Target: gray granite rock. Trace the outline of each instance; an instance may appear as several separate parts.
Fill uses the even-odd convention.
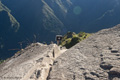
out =
[[[79,43],[70,49],[65,52],[65,53],[58,57],[55,61],[56,62],[52,67],[52,69],[49,76],[48,80],[120,80],[120,60],[120,25],[118,25],[112,28],[102,30],[94,34],[85,40]]]
[[[66,51],[66,49],[60,50],[60,48],[55,44],[48,45],[44,45],[40,43],[34,43],[27,47],[25,49],[18,52],[12,57],[4,62],[5,63],[0,64],[0,80],[120,80],[120,25],[118,25],[112,28],[106,29],[105,29],[93,34],[93,35],[86,39],[87,40],[82,41]]]
[[[59,55],[59,51],[60,51],[58,46],[54,44],[48,45],[44,45],[40,43],[34,43],[32,44],[23,50],[22,50],[18,52],[11,58],[7,60],[3,63],[0,66],[0,80],[46,80],[47,77],[50,69],[53,64],[53,62],[56,56]],[[54,52],[54,57],[53,54],[53,50]]]

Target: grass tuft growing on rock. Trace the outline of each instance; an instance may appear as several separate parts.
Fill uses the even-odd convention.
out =
[[[75,45],[76,44],[90,36],[91,34],[83,32],[81,32],[77,34],[74,32],[66,32],[68,33],[64,35],[60,45],[66,47],[68,49]]]
[[[6,60],[0,60],[0,64],[4,62]]]

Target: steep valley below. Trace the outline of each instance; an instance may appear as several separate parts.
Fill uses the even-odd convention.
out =
[[[78,33],[78,32],[82,31],[92,33],[96,32],[102,29],[109,28],[116,25],[120,23],[120,16],[119,18],[120,10],[120,1],[118,0],[94,0],[90,1],[86,0],[18,0],[20,1],[14,0],[0,0],[0,48],[0,57],[1,59],[5,59],[10,57],[14,55],[14,53],[23,48],[27,45],[32,43],[33,42],[45,42],[49,44],[51,41],[55,42],[55,36],[58,34],[64,35],[66,32],[70,31]],[[22,43],[22,47],[21,49],[21,45]]]
[[[1,64],[0,65],[0,80],[46,80],[119,80],[120,78],[120,63],[119,65],[120,59],[120,24],[113,27],[114,28],[104,29],[91,35],[91,36],[77,44],[71,48],[69,49],[61,48],[55,44],[46,45],[39,43],[34,43],[30,45],[24,49],[18,52],[12,57],[8,59]]]

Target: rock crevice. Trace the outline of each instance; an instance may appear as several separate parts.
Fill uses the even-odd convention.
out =
[[[66,51],[66,49],[60,50],[59,46],[58,46],[55,44],[48,45],[44,45],[39,43],[35,43],[26,48],[22,51],[19,52],[14,56],[10,59],[6,61],[2,64],[0,66],[0,80],[46,80],[120,80],[120,36],[119,38],[120,30],[120,25],[118,25],[114,27],[109,29],[105,29],[98,32],[94,34],[88,38],[74,46]]]
[[[0,66],[1,67],[0,72],[0,74],[1,72],[0,77],[1,75],[0,80],[6,80],[6,77],[9,80],[15,79],[16,80],[47,80],[49,78],[49,74],[52,68],[52,66],[54,62],[55,59],[61,54],[66,50],[63,50],[63,52],[60,49],[56,44],[46,45],[44,45],[40,43],[35,43],[31,45],[26,48],[22,51],[18,51],[21,53],[16,53],[15,56],[14,56],[3,64],[1,65]]]

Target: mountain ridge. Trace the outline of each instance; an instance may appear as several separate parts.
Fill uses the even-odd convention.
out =
[[[8,13],[9,19],[11,23],[11,27],[16,29],[13,30],[17,31],[19,29],[20,25],[15,18],[11,15],[11,11],[4,5],[1,3],[1,0],[0,3],[0,12],[4,11]]]
[[[8,53],[8,49],[10,49],[10,47],[12,47],[13,44],[11,43],[15,42],[14,39],[16,38],[14,38],[17,32],[20,27],[20,24],[19,23],[11,13],[11,9],[10,11],[5,5],[1,3],[1,0],[0,3],[0,58],[5,59],[5,57],[6,56],[7,58],[8,56],[7,55],[11,55],[6,53]],[[7,46],[11,46],[9,47]],[[5,55],[4,57],[3,55],[4,55]]]
[[[11,78],[17,80],[68,80],[75,80],[73,79],[80,80],[90,80],[88,79],[95,80],[118,80],[120,79],[119,74],[120,76],[120,70],[119,72],[120,66],[119,62],[120,54],[120,35],[119,37],[120,29],[120,24],[118,25],[117,25],[112,28],[102,30],[96,33],[95,33],[86,39],[77,44],[71,48],[66,50],[67,49],[62,49],[58,46],[55,44],[46,45],[39,43],[34,43],[30,45],[23,50],[20,51],[14,55],[14,56],[0,64],[0,79],[5,80],[6,78],[9,80],[11,80]]]
[[[10,30],[11,26],[14,25],[12,29],[16,32],[15,33],[11,31],[10,31],[11,37],[9,34],[7,29],[1,31],[1,34],[9,40],[10,41],[6,41],[3,39],[2,38],[1,42],[5,42],[5,45],[9,45],[9,47],[4,48],[4,50],[0,50],[2,54],[1,57],[1,58],[6,56],[2,55],[5,53],[5,54],[9,53],[13,55],[15,51],[9,51],[9,49],[20,49],[20,42],[23,42],[23,47],[24,47],[29,43],[34,42],[32,41],[41,42],[45,42],[50,43],[51,41],[55,41],[54,39],[57,34],[59,34],[63,35],[69,31],[79,33],[77,32],[81,31],[89,33],[93,33],[98,31],[102,29],[111,27],[120,23],[120,18],[118,17],[120,13],[120,9],[119,11],[120,5],[120,1],[118,0],[94,0],[90,1],[84,0],[19,0],[21,1],[13,0],[1,0],[2,4],[3,4],[9,8],[10,12],[10,14],[9,15],[11,20],[8,19],[3,21],[2,17],[1,19],[2,23],[8,23],[7,28]],[[13,22],[8,22],[10,21],[15,21]],[[5,32],[6,33],[8,34],[6,36]],[[12,42],[12,48],[10,45],[11,45]],[[5,13],[7,16],[6,12],[5,10]],[[19,26],[19,28],[17,27],[15,26]],[[3,51],[8,51],[6,52]]]
[[[58,57],[55,61],[56,62],[52,67],[51,71],[50,71],[48,80],[68,80],[103,80],[119,80],[120,78],[120,70],[119,72],[120,66],[119,68],[120,48],[119,44],[120,36],[119,37],[120,29],[120,24],[112,28],[106,29],[104,29],[96,33],[84,40],[74,46]]]

